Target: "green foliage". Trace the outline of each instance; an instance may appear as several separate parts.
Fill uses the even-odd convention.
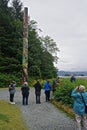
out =
[[[11,81],[14,81],[12,80],[16,81],[17,85],[17,87],[21,87],[22,85],[22,74],[20,73],[15,74],[11,74],[3,73],[5,74],[0,73],[0,88],[8,88],[9,85]],[[34,83],[35,83],[34,80],[39,78],[40,80],[40,77],[35,77],[37,78],[31,77],[30,76],[28,80],[29,86],[29,87],[33,87]]]
[[[21,84],[21,78],[20,77],[22,76],[18,75],[20,76],[13,74],[15,75],[9,74],[4,73],[6,74],[4,74],[0,73],[0,88],[8,87],[11,81],[14,80],[16,81],[17,85],[18,88]]]
[[[87,79],[77,79],[77,81],[72,83],[71,83],[69,78],[65,78],[60,80],[60,84],[57,86],[55,94],[55,98],[56,100],[68,105],[68,106],[72,107],[73,105],[73,98],[71,97],[71,93],[72,91],[75,87],[81,85],[79,84],[83,84],[87,89]]]
[[[20,0],[12,0],[12,16],[16,19],[24,20],[23,19],[22,6],[22,2],[20,2]]]
[[[9,2],[9,0],[1,0],[0,3],[0,72],[3,73],[14,74],[19,75],[22,69],[22,61],[23,43],[23,17],[22,4],[20,0],[12,0],[10,6],[8,6]],[[57,45],[56,44],[52,38],[48,36],[44,37],[40,37],[39,35],[41,31],[42,30],[38,29],[37,22],[33,20],[31,20],[30,22],[29,20],[28,33],[29,36],[28,41],[29,53],[28,58],[29,56],[28,64],[29,62],[29,67],[28,72],[30,77],[31,76],[35,78],[37,77],[44,78],[48,77],[51,78],[56,77],[57,73],[57,70],[54,65],[55,59],[57,59],[57,57],[56,55],[58,51]]]
[[[40,68],[39,70],[38,66],[31,66],[30,69],[30,75],[33,77],[38,78],[36,77],[41,78]]]
[[[58,59],[57,54],[59,50],[57,46],[56,45],[56,44],[52,38],[48,36],[44,36],[46,37],[42,37],[41,39],[43,43],[43,49],[51,54],[55,55],[51,58],[53,58],[53,62],[54,60],[57,64]]]

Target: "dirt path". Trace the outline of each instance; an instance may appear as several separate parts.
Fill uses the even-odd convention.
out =
[[[74,120],[66,116],[67,115],[63,113],[59,110],[53,105],[51,103],[45,102],[45,97],[44,92],[42,89],[41,98],[41,104],[36,104],[35,102],[35,98],[34,89],[30,89],[29,101],[29,105],[27,106],[23,106],[22,103],[21,91],[19,90],[16,91],[15,97],[14,101],[15,99],[16,105],[18,105],[19,106],[23,114],[24,119],[28,128],[31,130],[76,130],[76,124]],[[9,101],[9,94],[7,90],[0,90],[0,99],[5,99],[3,100]]]

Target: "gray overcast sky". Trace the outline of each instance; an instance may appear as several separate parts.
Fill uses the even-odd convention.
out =
[[[43,31],[42,35],[44,36],[48,35],[52,38],[54,39],[54,40],[57,44],[60,51],[58,54],[59,60],[58,64],[56,65],[59,70],[70,71],[87,71],[87,59],[86,61],[87,55],[87,0],[21,0],[21,1],[25,7],[28,7],[31,20],[33,20],[37,21],[38,27],[39,28]]]

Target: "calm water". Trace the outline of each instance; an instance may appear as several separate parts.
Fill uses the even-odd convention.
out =
[[[80,78],[83,79],[81,78],[87,79],[87,76],[74,76],[77,78],[75,79]],[[58,76],[61,78],[70,78],[72,76]]]

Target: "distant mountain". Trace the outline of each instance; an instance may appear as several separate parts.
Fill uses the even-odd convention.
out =
[[[76,76],[87,76],[87,71],[80,71],[82,72],[78,71],[71,72],[69,71],[58,71],[58,76],[71,76],[73,74]]]

